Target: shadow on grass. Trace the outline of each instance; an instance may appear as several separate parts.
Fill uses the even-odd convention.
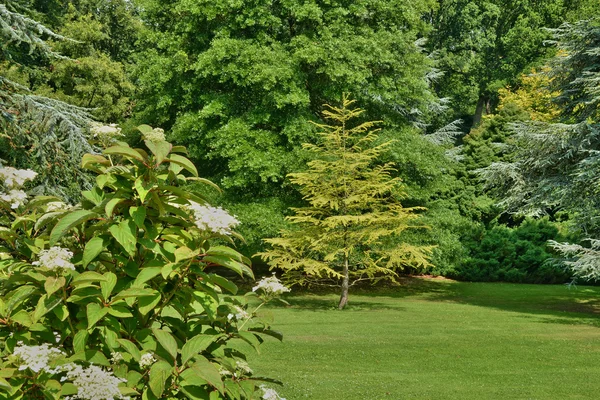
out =
[[[373,301],[380,296],[400,299],[413,299],[436,302],[448,302],[486,307],[507,311],[541,316],[540,322],[567,324],[584,324],[600,327],[600,287],[581,286],[571,287],[564,285],[542,285],[499,283],[482,283],[460,282],[442,279],[429,279],[418,277],[402,277],[399,285],[354,287],[350,293],[350,301],[346,309],[351,310],[403,309],[401,302],[392,305],[388,302]],[[285,298],[290,304],[289,308],[305,310],[337,310],[338,291],[329,290],[318,293],[295,291],[296,294]],[[368,301],[361,301],[362,296],[370,297]]]
[[[285,308],[291,310],[338,311],[338,298],[333,295],[320,295],[316,296],[305,294],[291,295],[285,298],[288,305],[277,302],[270,303],[269,307],[274,308]],[[395,310],[402,311],[404,308],[400,305],[390,305],[382,302],[366,301],[362,301],[350,298],[351,300],[346,307],[344,311],[382,310]]]

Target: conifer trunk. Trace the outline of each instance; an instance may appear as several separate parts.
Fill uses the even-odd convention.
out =
[[[344,257],[343,275],[341,295],[338,306],[338,309],[341,310],[345,307],[348,301],[349,278],[349,263],[347,254],[345,254]]]

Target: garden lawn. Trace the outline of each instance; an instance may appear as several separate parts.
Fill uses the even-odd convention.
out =
[[[290,306],[272,306],[259,312],[274,317],[274,327],[284,333],[284,343],[269,339],[261,348],[261,354],[251,357],[255,375],[273,377],[285,383],[277,391],[289,400],[468,399],[600,399],[600,288],[490,283],[460,283],[451,281],[410,278],[400,287],[368,292],[351,292],[349,306],[342,312],[335,310],[337,294],[287,296]]]

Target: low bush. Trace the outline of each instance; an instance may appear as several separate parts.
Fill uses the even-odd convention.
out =
[[[547,240],[557,240],[559,233],[557,226],[545,219],[536,220],[527,219],[518,226],[513,228],[502,225],[496,225],[488,229],[481,228],[473,232],[463,242],[468,251],[468,257],[448,276],[456,279],[470,281],[498,281],[522,283],[561,283],[570,281],[571,274],[565,267],[551,262],[552,255],[547,244]]]

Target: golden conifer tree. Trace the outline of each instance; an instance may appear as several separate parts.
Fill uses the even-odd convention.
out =
[[[305,207],[293,208],[294,215],[288,218],[294,229],[282,231],[280,237],[265,240],[271,245],[271,249],[259,254],[271,267],[283,270],[285,278],[294,283],[303,285],[319,281],[341,286],[341,295],[338,307],[342,309],[348,303],[348,288],[359,281],[368,280],[376,282],[382,279],[395,279],[397,272],[407,266],[422,267],[429,265],[429,253],[432,247],[416,246],[401,242],[399,235],[407,229],[425,228],[417,222],[422,207],[404,208],[400,201],[403,196],[402,184],[399,178],[392,176],[394,169],[391,163],[378,164],[377,160],[391,142],[375,145],[377,134],[376,121],[366,122],[350,128],[349,121],[362,115],[363,110],[353,107],[353,102],[344,94],[341,109],[327,105],[323,115],[333,125],[317,124],[321,130],[319,144],[303,144],[312,157],[306,172],[289,174],[291,182],[299,186],[301,194],[308,203]]]

